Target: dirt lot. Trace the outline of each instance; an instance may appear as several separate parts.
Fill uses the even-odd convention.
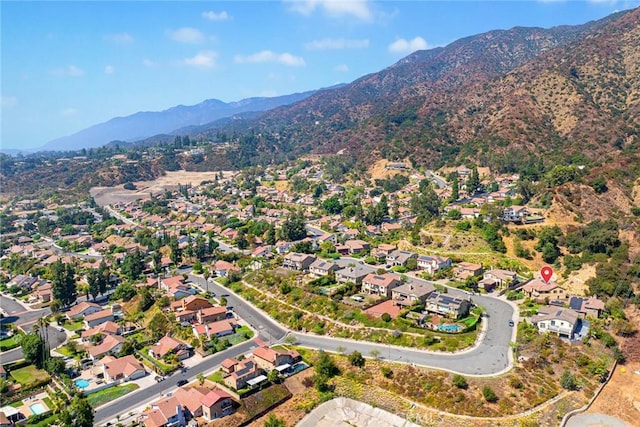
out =
[[[135,182],[136,190],[125,190],[122,185],[114,187],[95,187],[90,190],[90,194],[100,206],[104,206],[118,202],[125,202],[132,201],[147,197],[151,194],[156,195],[162,193],[166,190],[176,190],[179,184],[187,184],[198,185],[205,181],[214,179],[220,172],[200,172],[174,171],[169,172],[153,181],[145,181]],[[232,177],[235,172],[222,172],[225,178]]]
[[[594,403],[586,413],[601,413],[610,415],[620,419],[634,426],[640,425],[640,362],[636,361],[622,366],[618,366],[609,382],[605,387]]]

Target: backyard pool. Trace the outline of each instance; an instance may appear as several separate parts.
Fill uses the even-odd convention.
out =
[[[76,379],[74,382],[75,386],[81,389],[87,388],[89,385],[89,381],[85,379]]]
[[[45,412],[46,412],[46,410],[43,404],[39,402],[31,405],[29,405],[29,408],[34,415],[39,415]]]
[[[463,328],[459,325],[453,324],[440,324],[435,328],[439,331],[451,333],[455,333],[459,332]]]
[[[307,368],[309,366],[304,362],[300,362],[298,363],[297,363],[290,368],[291,375],[292,375],[301,371]]]

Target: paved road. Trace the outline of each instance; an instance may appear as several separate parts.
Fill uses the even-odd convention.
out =
[[[475,304],[483,307],[486,311],[483,339],[472,349],[455,354],[444,354],[440,352],[427,352],[380,344],[346,340],[330,337],[293,333],[298,344],[306,347],[336,352],[340,348],[350,352],[356,350],[369,357],[375,350],[382,358],[429,367],[448,370],[467,375],[491,375],[509,369],[510,365],[509,355],[510,351],[509,343],[514,339],[514,328],[508,326],[508,321],[514,318],[514,308],[506,302],[495,298],[475,295],[471,298]],[[224,287],[216,283],[209,283],[208,290],[216,293],[217,296],[226,295],[228,303],[239,316],[254,326],[260,333],[262,339],[266,342],[275,342],[283,338],[288,333],[286,329]],[[201,277],[190,275],[189,279],[203,289],[207,289],[206,282]],[[459,297],[469,297],[465,292],[450,288],[448,294]],[[426,282],[424,279],[410,278],[415,281]]]
[[[440,189],[447,188],[447,183],[445,179],[437,175],[432,171],[428,169],[427,174],[435,181],[437,185]]]
[[[122,399],[116,400],[110,405],[99,408],[96,412],[94,418],[94,425],[105,423],[119,415],[126,414],[132,410],[146,403],[159,398],[163,394],[176,387],[176,383],[182,379],[186,379],[190,381],[195,381],[198,374],[210,371],[228,357],[234,357],[248,352],[258,347],[254,341],[247,341],[224,351],[208,357],[204,359],[201,363],[189,369],[186,374],[177,373],[173,375],[161,382],[127,395]]]
[[[51,349],[55,348],[64,343],[67,337],[66,333],[58,331],[55,327],[49,326],[47,328],[49,347]],[[0,353],[0,359],[3,365],[4,364],[15,362],[24,358],[21,347],[20,347],[4,352]],[[29,332],[34,323],[31,324],[24,327]]]

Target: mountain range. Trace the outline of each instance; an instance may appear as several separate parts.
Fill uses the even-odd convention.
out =
[[[127,116],[114,118],[106,122],[95,125],[68,136],[55,139],[47,143],[37,150],[52,151],[77,150],[83,148],[98,147],[113,141],[123,141],[127,142],[136,141],[160,134],[173,134],[189,132],[187,127],[201,125],[213,122],[219,119],[235,116],[250,112],[260,112],[300,101],[317,92],[317,90],[275,97],[256,97],[228,103],[215,99],[209,99],[192,106],[179,105],[159,112],[140,112]]]
[[[365,76],[344,87],[317,93],[299,102],[267,111],[254,118],[204,126],[191,135],[206,138],[225,130],[254,137],[246,139],[232,156],[238,166],[274,160],[273,153],[288,153],[290,158],[309,152],[323,154],[346,152],[360,158],[384,157],[392,160],[405,158],[435,166],[473,155],[475,161],[504,169],[518,169],[534,155],[552,156],[561,161],[581,156],[601,159],[637,149],[640,129],[640,8],[613,14],[603,19],[576,26],[562,26],[549,29],[516,27],[509,30],[497,30],[458,40],[444,47],[414,53],[382,71]]]
[[[497,30],[464,38],[443,47],[415,52],[380,72],[369,74],[347,85],[275,98],[253,98],[233,103],[211,100],[190,107],[180,106],[156,113],[145,112],[114,119],[49,143],[46,149],[61,150],[102,145],[111,140],[129,141],[130,146],[145,146],[172,140],[173,135],[188,135],[193,139],[232,143],[223,164],[239,167],[294,158],[305,153],[328,154],[340,152],[368,161],[374,158],[404,159],[434,167],[471,158],[473,162],[505,171],[518,171],[537,158],[549,159],[550,164],[596,159],[600,162],[638,151],[640,126],[640,8],[612,14],[603,19],[576,26],[561,26],[548,29],[517,27],[507,30]]]

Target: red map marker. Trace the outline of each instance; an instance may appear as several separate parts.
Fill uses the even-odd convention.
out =
[[[553,269],[549,266],[544,266],[540,271],[541,276],[543,280],[548,284],[553,275]]]

